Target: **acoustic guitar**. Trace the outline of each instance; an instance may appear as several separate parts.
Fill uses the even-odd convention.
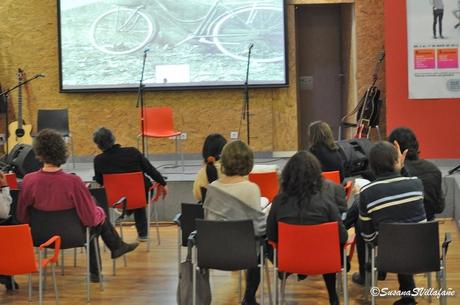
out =
[[[20,144],[27,144],[32,145],[32,139],[31,135],[32,125],[24,123],[22,116],[23,116],[22,109],[22,86],[18,86],[18,110],[17,121],[11,122],[8,127],[9,134],[8,141],[8,152],[11,152],[15,145]],[[24,73],[22,69],[18,69],[17,78],[20,85],[24,80]]]

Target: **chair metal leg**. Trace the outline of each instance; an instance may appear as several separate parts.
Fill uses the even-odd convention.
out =
[[[32,302],[32,275],[30,274],[28,274],[28,301],[31,302]],[[13,286],[14,288],[14,283]]]
[[[123,227],[120,222],[120,235],[122,240],[124,240]],[[127,267],[127,259],[126,255],[123,255],[124,266]]]
[[[178,240],[177,238],[178,246],[178,275],[180,275],[180,268],[182,256],[182,237],[181,239],[182,232],[180,226],[178,226]]]
[[[151,206],[152,204],[150,198],[151,196],[149,191],[149,196],[148,203],[146,207],[147,211],[147,248],[147,252],[150,252],[151,240],[150,232],[151,214]]]
[[[44,275],[43,286],[45,290],[47,286],[47,271],[48,271],[46,266],[45,265],[43,272]],[[45,248],[44,251],[44,258],[47,258],[47,250],[49,249]]]
[[[75,160],[74,147],[73,138],[70,134],[68,137],[70,141],[71,152],[72,158],[71,156],[72,162],[73,169],[75,169]]]
[[[264,264],[267,284],[267,287],[269,299],[270,305],[273,305],[273,299],[271,287],[270,275],[268,267],[268,263],[266,261]]]
[[[116,259],[112,259],[112,261],[113,265],[112,263],[113,272],[112,273],[114,277],[116,274]]]
[[[95,251],[96,260],[98,271],[100,286],[101,291],[104,291],[103,280],[101,264],[100,259],[100,255],[98,239],[97,237],[94,237],[93,240]]]
[[[260,250],[260,268],[261,286],[261,305],[264,305],[264,267],[264,262],[265,260],[264,255],[263,246],[261,243]]]
[[[427,272],[429,273],[426,273],[427,281],[427,285],[428,289],[432,288],[432,276],[431,272]],[[428,296],[428,300],[431,305],[432,302],[432,297],[430,293]]]
[[[54,290],[55,292],[56,304],[60,305],[59,304],[59,293],[56,279],[55,264],[52,264],[51,267],[52,271],[52,275]]]
[[[371,287],[376,287],[376,283],[375,264],[375,249],[376,248],[372,247],[371,252]],[[371,304],[374,305],[375,305],[375,298],[374,294],[371,294]],[[369,291],[365,292],[368,293],[369,293]]]
[[[347,258],[346,249],[344,249],[343,252],[343,270],[342,268],[343,282],[342,289],[343,291],[344,305],[348,305],[349,304],[348,289],[347,267]]]
[[[179,135],[177,138],[176,136],[176,161],[178,152],[180,155],[181,161],[182,173],[186,172],[185,171],[184,158],[182,147],[182,140]],[[177,160],[176,162],[176,167],[177,165]]]
[[[287,274],[285,271],[283,274],[283,277],[281,285],[281,305],[284,305],[285,299],[285,292],[286,284]]]
[[[158,245],[162,244],[161,243],[160,237],[159,224],[159,218],[158,214],[157,205],[155,204],[153,204],[154,214],[155,218],[156,228],[157,237]]]
[[[85,243],[86,251],[86,275],[86,279],[87,297],[87,302],[89,303],[91,298],[90,283],[90,237],[89,228],[87,228],[86,231],[86,245]]]
[[[42,266],[43,256],[42,251],[39,251],[39,289],[39,305],[42,305],[43,303],[43,270]]]
[[[74,267],[78,266],[77,265],[77,248],[72,249],[74,250]]]
[[[367,292],[370,292],[370,273],[367,268],[369,261],[369,247],[366,243],[365,248],[365,266],[366,264],[365,271],[365,300],[368,301],[369,293]]]
[[[65,251],[63,248],[60,253],[61,255],[61,275],[64,275],[64,255]]]
[[[197,260],[196,255],[197,255],[196,251],[196,247],[195,246],[192,250],[192,269],[193,267],[192,274],[192,304],[195,305],[196,305],[196,278]]]

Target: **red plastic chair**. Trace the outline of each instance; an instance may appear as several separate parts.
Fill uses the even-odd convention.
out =
[[[353,186],[353,183],[350,179],[349,182],[348,180],[344,186],[344,189],[346,197],[347,202],[348,201],[351,195],[352,190]]]
[[[270,242],[274,249],[274,260],[275,270],[274,274],[275,288],[277,292],[278,271],[298,274],[313,275],[342,272],[342,276],[344,291],[344,304],[348,305],[347,275],[341,266],[340,246],[338,226],[337,222],[332,222],[315,225],[295,225],[278,222],[278,243]],[[286,279],[282,280],[282,297],[281,304],[284,304],[284,292]],[[344,251],[343,266],[346,266],[346,256]],[[275,303],[278,304],[278,298],[275,294]]]
[[[322,174],[324,178],[329,180],[335,183],[340,184],[341,182],[340,176],[340,172],[338,171],[328,171],[326,172],[322,172]]]
[[[61,240],[59,236],[54,236],[44,243],[39,246],[39,261],[37,262],[35,257],[30,227],[26,224],[21,225],[0,226],[0,243],[2,246],[2,250],[0,262],[0,274],[13,276],[23,274],[29,274],[29,301],[31,301],[32,284],[31,281],[31,273],[39,272],[39,305],[43,304],[43,270],[46,266],[51,265],[55,292],[56,296],[56,303],[59,303],[59,298],[55,273],[55,266],[58,260],[60,248]],[[49,258],[43,258],[43,253],[45,248],[50,246],[54,243],[54,255]]]
[[[7,173],[3,175],[6,179],[7,183],[11,190],[12,189],[18,189],[18,186],[17,177],[15,173]]]
[[[155,198],[152,196],[153,190],[160,190],[155,183],[149,190],[148,198],[146,198],[145,192],[144,175],[140,172],[133,172],[131,173],[127,173],[107,174],[103,176],[104,185],[107,197],[108,206],[112,208],[122,208],[123,204],[126,210],[141,208],[147,208],[147,219],[149,225],[150,223],[151,216],[149,203],[153,203]],[[160,239],[158,215],[156,205],[153,206],[155,216],[158,244],[160,244]],[[148,237],[149,241],[148,240],[147,250],[150,251],[150,230],[147,230]],[[121,222],[118,222],[119,224],[121,236],[123,239],[123,232]],[[124,213],[122,215],[123,218]]]
[[[164,138],[175,137],[176,151],[176,155],[180,153],[181,156],[182,168],[184,171],[184,163],[182,151],[180,145],[180,135],[183,133],[174,129],[173,118],[173,113],[171,108],[167,107],[144,107],[143,112],[144,110],[144,131],[141,130],[141,136],[148,138],[150,137],[155,138]],[[148,141],[145,144],[145,151],[148,156]],[[175,166],[179,165],[178,164],[178,158],[176,157]]]
[[[278,193],[279,189],[279,183],[278,174],[275,172],[263,172],[261,173],[250,173],[248,177],[249,181],[253,182],[259,186],[261,194],[261,196],[265,197],[269,200],[270,204]]]

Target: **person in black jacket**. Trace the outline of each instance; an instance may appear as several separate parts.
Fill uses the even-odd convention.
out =
[[[314,121],[309,126],[309,138],[310,146],[309,150],[320,162],[323,171],[339,171],[341,182],[345,176],[343,164],[344,162],[338,146],[334,140],[332,131],[330,127],[326,122],[320,121]]]
[[[95,173],[94,180],[103,186],[103,175],[105,174],[135,172],[144,172],[146,195],[152,184],[151,179],[152,179],[164,187],[164,195],[168,192],[166,182],[163,177],[142,154],[139,150],[133,147],[121,147],[121,145],[115,143],[115,137],[109,129],[102,127],[94,131],[93,138],[94,142],[102,152],[94,158],[94,171]],[[147,241],[147,234],[148,226],[145,208],[131,210],[134,214],[135,222],[139,241]]]
[[[308,152],[302,151],[295,154],[288,162],[284,168],[282,174],[281,190],[274,200],[267,219],[267,236],[269,240],[278,241],[278,222],[280,221],[292,224],[302,224],[311,225],[337,221],[339,226],[340,244],[345,244],[347,240],[347,232],[342,222],[336,201],[336,197],[332,188],[324,187],[323,184],[327,183],[322,176],[320,163],[314,155]],[[336,273],[332,274],[324,274],[323,277],[328,291],[330,304],[333,305],[338,305],[339,303],[335,285],[336,279]]]
[[[440,170],[432,163],[426,160],[419,158],[419,144],[415,135],[411,129],[405,127],[401,127],[393,130],[389,136],[389,141],[393,143],[396,141],[399,144],[401,152],[407,150],[407,153],[403,168],[401,172],[403,175],[410,176],[417,176],[422,182],[424,190],[424,205],[426,216],[428,221],[433,220],[435,213],[441,213],[444,209],[445,205],[445,201],[442,189],[442,175]]]

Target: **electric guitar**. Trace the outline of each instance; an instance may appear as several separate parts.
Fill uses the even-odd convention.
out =
[[[32,125],[28,124],[28,125],[24,123],[22,116],[23,116],[22,111],[22,86],[18,86],[18,112],[17,121],[11,122],[8,127],[9,134],[8,141],[8,152],[11,152],[15,145],[20,144],[27,144],[32,145],[32,139],[31,135]],[[24,72],[20,69],[18,69],[17,78],[20,85],[24,80]]]

